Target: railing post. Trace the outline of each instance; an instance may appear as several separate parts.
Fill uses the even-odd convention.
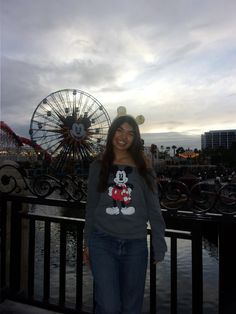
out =
[[[14,295],[20,290],[21,270],[21,217],[19,213],[22,208],[22,204],[19,200],[11,203],[11,215],[10,238],[10,270],[9,279],[10,293]]]
[[[28,257],[28,296],[30,301],[33,299],[34,295],[34,281],[35,267],[34,262],[35,264],[35,220],[33,219],[29,219],[29,238]]]
[[[20,284],[21,296],[26,295],[24,296],[28,295],[28,267],[29,267],[28,263],[29,257],[28,259],[29,253],[29,221],[27,217],[27,216],[22,215],[21,222],[21,277]],[[26,207],[26,204],[22,205]],[[32,254],[31,250],[29,254]]]
[[[43,298],[45,303],[48,303],[50,296],[50,255],[51,235],[51,225],[49,221],[46,221],[45,223],[44,238],[44,271],[43,288]]]
[[[154,255],[152,247],[152,236],[150,233],[150,314],[155,314],[156,312],[156,266],[154,263]]]
[[[235,224],[225,223],[221,222],[219,226],[219,314],[231,314],[236,313],[236,256],[235,245],[236,235]]]
[[[203,312],[203,271],[202,250],[202,235],[200,223],[199,225],[193,226],[192,237],[192,313],[195,314],[202,314]]]
[[[0,257],[0,302],[4,300],[5,296],[4,290],[6,289],[6,201],[2,199],[1,198],[0,217],[0,225],[1,239],[0,250],[1,248]]]

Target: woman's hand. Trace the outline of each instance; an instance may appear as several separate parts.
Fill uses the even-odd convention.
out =
[[[90,262],[89,255],[89,251],[88,247],[84,247],[83,252],[83,261],[90,269]]]

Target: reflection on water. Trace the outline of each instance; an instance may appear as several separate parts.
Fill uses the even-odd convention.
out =
[[[177,283],[178,293],[178,313],[183,314],[190,314],[192,311],[191,307],[192,299],[191,295],[192,287],[191,248],[191,241],[180,239],[177,241],[178,255],[177,260],[178,274],[177,272],[178,279]],[[203,298],[204,302],[204,314],[217,314],[218,294],[218,269],[217,248],[212,244],[205,240],[203,247],[203,270],[204,294]],[[168,251],[165,260],[157,265],[157,314],[170,314],[170,239],[167,238]],[[66,276],[66,302],[68,306],[75,304],[75,297],[76,283],[75,279],[76,267],[76,238],[72,229],[67,234]],[[57,302],[59,295],[59,258],[60,254],[59,239],[59,225],[55,223],[51,223],[51,276],[50,289],[51,301]],[[40,298],[43,293],[43,264],[44,222],[37,222],[36,226],[36,248],[35,271],[36,276],[35,285],[35,294]],[[92,295],[93,287],[91,274],[88,268],[84,265],[83,270],[83,302],[84,310],[91,311],[92,305]],[[149,313],[149,291],[150,287],[149,268],[148,269],[145,291],[144,305],[143,310],[144,313]],[[32,208],[32,213],[49,214],[49,207],[37,205],[37,208]],[[59,208],[50,208],[50,215],[62,215],[62,210]],[[80,216],[80,211],[72,213],[76,216]],[[63,209],[63,215],[67,216],[65,210]],[[72,216],[70,211],[70,217]]]

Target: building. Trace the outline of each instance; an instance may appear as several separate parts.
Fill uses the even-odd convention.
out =
[[[220,147],[227,149],[230,149],[231,147],[233,142],[236,142],[236,129],[234,130],[217,130],[206,132],[205,133],[201,135],[201,148],[204,149],[208,148],[211,149],[216,149]]]

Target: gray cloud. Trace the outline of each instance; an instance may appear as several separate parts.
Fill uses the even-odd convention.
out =
[[[117,105],[127,105],[131,114],[144,114],[147,122],[142,128],[147,131],[175,130],[180,132],[195,129],[201,132],[216,128],[233,128],[235,124],[235,101],[236,55],[235,51],[236,23],[235,17],[236,5],[235,0],[221,1],[202,0],[194,2],[186,0],[175,2],[171,0],[147,0],[125,1],[106,0],[94,1],[68,0],[11,0],[2,2],[1,18],[2,34],[2,59],[1,63],[2,87],[1,103],[3,120],[21,132],[28,132],[29,121],[38,103],[49,94],[57,90],[68,88],[78,88],[90,93],[107,106],[108,112],[114,115]]]

